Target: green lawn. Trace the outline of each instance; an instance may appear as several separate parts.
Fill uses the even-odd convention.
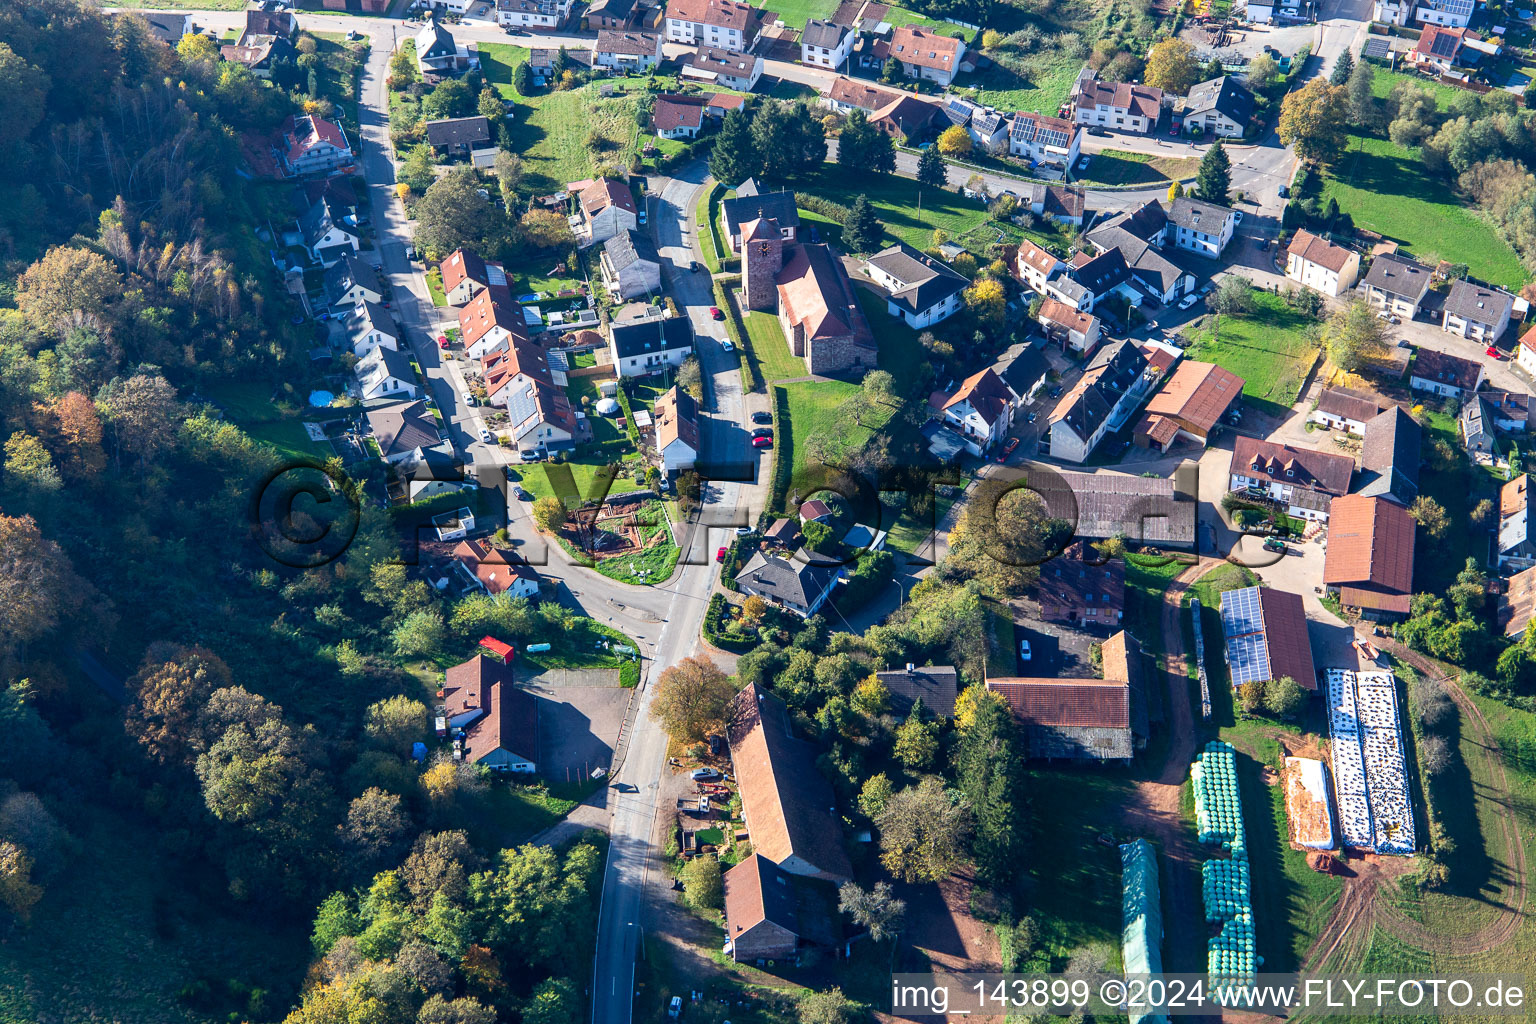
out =
[[[539,189],[558,189],[568,182],[591,176],[600,163],[628,164],[630,155],[643,146],[650,136],[640,131],[635,120],[636,100],[625,91],[613,97],[600,97],[597,84],[566,92],[545,91],[528,97],[518,95],[511,84],[516,67],[528,59],[529,49],[509,44],[482,43],[479,50],[485,77],[505,98],[516,101],[510,129],[514,150],[521,155],[526,169],[526,180]],[[620,89],[639,88],[640,79],[632,81],[619,80],[611,84]]]
[[[884,299],[869,288],[856,287],[855,292],[861,307],[872,328],[878,347],[878,366],[895,375],[897,388],[902,389],[916,366],[927,357],[918,341],[918,333],[907,326],[904,321],[889,314]]]
[[[802,29],[809,18],[828,19],[839,7],[839,0],[765,0],[760,6],[764,10],[772,12],[776,18],[797,29]],[[893,5],[884,20],[894,27],[906,25],[919,25],[952,35],[960,33],[959,27],[946,22],[934,20],[916,12]]]
[[[425,275],[428,291],[434,306],[440,307],[446,305],[446,298],[440,268],[433,268]]]
[[[799,179],[793,184],[797,190],[818,195],[849,208],[860,194],[868,196],[885,228],[887,243],[899,240],[920,249],[929,248],[935,228],[943,228],[952,238],[962,235],[986,219],[986,211],[956,192],[933,188],[921,188],[915,180],[891,175],[850,175],[834,165],[825,165],[817,172]]]
[[[310,441],[296,408],[303,403],[303,397],[295,397],[287,406],[279,407],[271,401],[272,389],[265,383],[236,381],[225,379],[203,386],[200,390],[203,396],[222,406],[228,418],[254,439],[264,442],[289,459],[313,459],[322,462],[335,455],[330,446]]]
[[[804,360],[791,354],[778,319],[772,314],[759,311],[748,311],[744,319],[747,333],[748,358],[758,361],[763,379],[768,382],[804,377],[807,373]]]
[[[583,499],[592,493],[599,472],[608,465],[610,460],[599,451],[591,454],[581,454],[563,463],[571,472],[577,492]],[[546,462],[513,469],[513,476],[535,499],[555,496],[555,490],[550,478],[550,473],[560,471]],[[614,489],[621,492],[629,486],[622,474],[614,484]]]
[[[782,458],[785,450],[792,451],[791,479],[798,478],[804,471],[810,439],[817,435],[829,438],[828,455],[834,457],[844,451],[855,450],[867,442],[879,428],[883,427],[893,410],[881,407],[865,417],[861,425],[850,424],[847,429],[840,429],[838,410],[844,401],[859,390],[858,385],[837,381],[825,381],[775,385],[773,390],[786,395],[789,423],[779,422],[779,435],[775,440],[775,457]]]
[[[720,254],[716,239],[718,233],[711,215],[716,206],[714,200],[720,188],[718,184],[704,192],[699,201],[695,210],[695,227],[704,264],[712,274],[720,273]]]
[[[1440,259],[1467,264],[1472,276],[1502,287],[1518,290],[1528,278],[1516,253],[1497,234],[1492,224],[1475,211],[1460,204],[1447,183],[1428,174],[1417,154],[1383,139],[1351,135],[1349,149],[1326,181],[1321,202],[1334,197],[1341,210],[1350,214],[1356,226],[1377,232],[1400,243],[1412,257],[1431,264]]]
[[[998,64],[985,71],[958,75],[955,84],[959,92],[971,94],[976,101],[1001,109],[1054,115],[1070,94],[1071,88],[1082,65],[1081,59],[1063,55],[1060,59],[1041,61],[1040,71],[1032,78],[1025,78]]]
[[[1199,161],[1194,158],[1155,158],[1149,154],[1120,151],[1104,151],[1093,156],[1082,180],[1105,184],[1159,184],[1192,178],[1198,169]]]
[[[1398,84],[1414,85],[1426,89],[1434,95],[1443,110],[1452,101],[1459,97],[1468,95],[1467,91],[1415,74],[1393,71],[1377,66],[1373,66],[1372,88],[1374,96],[1379,99],[1387,99]]]
[[[1192,359],[1213,362],[1245,379],[1244,395],[1247,400],[1276,413],[1290,408],[1295,402],[1302,383],[1318,352],[1318,346],[1311,333],[1312,322],[1288,308],[1281,298],[1272,294],[1255,292],[1255,310],[1248,314],[1208,317],[1200,330],[1193,332],[1187,354]]]

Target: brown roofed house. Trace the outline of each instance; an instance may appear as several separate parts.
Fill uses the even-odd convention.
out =
[[[1405,507],[1383,498],[1350,495],[1333,500],[1323,578],[1325,589],[1347,607],[1359,608],[1366,618],[1407,615],[1413,579],[1415,532],[1416,522]]]
[[[540,577],[536,570],[512,550],[498,548],[487,542],[474,539],[465,539],[452,550],[454,558],[474,584],[492,596],[507,592],[513,597],[531,598],[538,595]]]
[[[523,774],[535,772],[537,763],[537,702],[531,694],[516,687],[511,666],[500,660],[477,654],[470,659],[447,670],[443,698],[449,728],[454,731],[463,730],[462,743],[465,760],[484,765],[493,770]]]
[[[1331,502],[1348,493],[1355,466],[1354,459],[1348,456],[1297,448],[1247,436],[1237,436],[1229,469],[1231,490],[1265,498],[1286,505],[1291,516],[1310,520],[1327,520]]]
[[[1042,565],[1036,588],[1042,621],[1117,627],[1122,620],[1125,588],[1125,565],[1121,558],[1103,558],[1083,540],[1077,540],[1056,557]]]
[[[816,767],[814,747],[792,735],[788,712],[780,699],[752,683],[735,696],[728,707],[727,732],[734,774],[738,781],[743,814],[754,851],[789,873],[841,882],[852,878],[852,868],[846,853],[832,788]]]
[[[1317,405],[1309,417],[1310,421],[1322,424],[1332,429],[1340,429],[1363,436],[1366,424],[1380,412],[1382,407],[1376,399],[1364,391],[1342,387],[1326,388],[1319,397]]]
[[[1244,379],[1212,363],[1185,360],[1150,401],[1134,432],[1136,444],[1163,450],[1180,435],[1205,445],[1222,418],[1241,397]]]
[[[1499,597],[1498,619],[1501,630],[1507,636],[1517,641],[1521,639],[1532,619],[1536,617],[1536,566],[1516,574],[1507,581],[1504,593]]]
[[[1047,759],[1130,760],[1146,735],[1139,646],[1123,630],[1102,643],[1104,678],[989,678],[987,687],[1003,697],[1023,725],[1030,757]]]
[[[754,853],[725,872],[723,879],[727,940],[727,950],[734,960],[782,959],[792,956],[801,945],[835,947],[841,942],[836,889],[828,882],[787,872],[760,853]]]

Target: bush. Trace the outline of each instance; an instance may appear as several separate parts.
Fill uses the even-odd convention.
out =
[[[801,193],[797,195],[797,202],[800,207],[823,216],[840,224],[844,223],[848,218],[849,212],[848,208],[819,196]]]
[[[697,855],[683,867],[680,877],[685,887],[685,899],[695,910],[720,912],[724,908],[722,873],[718,860],[712,856]]]

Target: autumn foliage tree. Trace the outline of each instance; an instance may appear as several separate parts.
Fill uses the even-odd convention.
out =
[[[164,643],[152,644],[134,677],[128,681],[128,688],[134,695],[125,719],[126,730],[141,744],[152,758],[163,764],[188,760],[195,754],[196,722],[213,690],[232,685],[231,671],[224,662],[207,649]]]
[[[1169,37],[1153,45],[1147,54],[1144,76],[1146,85],[1168,92],[1182,95],[1199,80],[1201,70],[1192,45],[1185,40],[1175,37]]]
[[[9,653],[49,632],[86,596],[70,561],[58,544],[43,537],[35,521],[30,516],[14,517],[0,515],[0,648]]]
[[[1347,125],[1349,121],[1349,100],[1345,87],[1330,85],[1324,78],[1313,78],[1301,89],[1287,94],[1283,101],[1277,127],[1278,137],[1283,144],[1294,147],[1302,158],[1330,164],[1341,155],[1347,142]]]
[[[66,324],[71,313],[78,311],[88,314],[101,314],[111,301],[123,294],[123,279],[115,266],[103,256],[89,250],[66,246],[55,246],[23,272],[17,283],[16,304],[30,323],[41,330],[56,331]]]
[[[651,707],[651,715],[659,721],[669,736],[682,743],[698,742],[711,732],[724,727],[726,708],[735,691],[728,677],[709,657],[697,656],[687,658],[663,671],[659,677],[657,692]]]

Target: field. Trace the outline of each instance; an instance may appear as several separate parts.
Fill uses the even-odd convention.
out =
[[[266,384],[258,382],[237,382],[226,379],[204,386],[204,396],[220,405],[230,419],[254,439],[265,442],[288,459],[325,461],[334,454],[330,447],[310,440],[298,412],[288,411],[304,403],[304,397],[289,397],[286,408],[271,401],[272,391]]]
[[[510,119],[513,147],[522,157],[530,184],[544,191],[591,176],[598,160],[627,165],[630,156],[646,141],[635,121],[636,102],[626,94],[605,98],[599,96],[596,84],[567,92],[543,92],[526,97],[517,94],[511,83],[516,67],[528,59],[529,50],[515,45],[482,43],[479,50],[486,79],[506,98],[516,101],[518,108]],[[598,153],[590,143],[596,143],[602,152]],[[614,83],[623,88],[623,80]]]
[[[1318,353],[1318,345],[1311,333],[1312,322],[1289,309],[1280,297],[1265,293],[1254,293],[1256,307],[1252,313],[1207,318],[1200,330],[1192,332],[1187,354],[1189,358],[1213,362],[1245,379],[1244,399],[1276,414],[1293,406],[1303,382]]]
[[[748,357],[758,362],[763,380],[768,382],[805,377],[807,373],[803,359],[791,354],[778,319],[773,314],[757,311],[749,311],[744,318],[747,333],[745,339],[749,348]]]
[[[773,12],[776,18],[797,29],[803,28],[809,18],[828,19],[839,7],[839,0],[766,0],[760,6],[767,11]],[[905,25],[920,25],[953,35],[960,31],[958,27],[945,22],[933,20],[915,12],[892,5],[885,20],[894,27]]]
[[[1034,78],[1025,78],[998,64],[986,71],[959,75],[956,79],[956,92],[970,93],[977,102],[1004,110],[1032,112],[1054,115],[1069,95],[1076,77],[1082,66],[1082,60],[1063,55],[1058,59],[1040,61],[1040,71]]]
[[[1183,181],[1194,177],[1200,161],[1193,158],[1155,158],[1149,154],[1120,151],[1104,151],[1093,156],[1082,180],[1105,184],[1159,184],[1176,180]]]
[[[830,435],[839,427],[838,409],[845,400],[859,390],[857,385],[836,381],[825,381],[775,385],[773,391],[785,394],[790,422],[780,422],[775,446],[777,458],[787,449],[793,452],[791,479],[799,477],[804,472],[809,438],[818,435]],[[841,432],[830,446],[829,454],[860,448],[888,420],[891,413],[890,408],[882,408],[866,416],[863,424]]]
[[[956,192],[932,188],[921,188],[914,179],[888,175],[849,175],[830,163],[815,173],[796,180],[795,190],[814,194],[849,208],[862,193],[875,207],[889,241],[899,240],[920,249],[931,246],[934,228],[942,228],[951,238],[963,235],[986,219],[986,211]]]
[[[1430,176],[1415,153],[1382,139],[1351,135],[1349,150],[1326,181],[1321,202],[1334,197],[1342,211],[1349,213],[1357,227],[1377,232],[1400,243],[1415,258],[1431,264],[1441,259],[1468,265],[1472,277],[1503,287],[1518,290],[1527,278],[1517,255],[1482,215],[1459,204],[1446,183]]]

